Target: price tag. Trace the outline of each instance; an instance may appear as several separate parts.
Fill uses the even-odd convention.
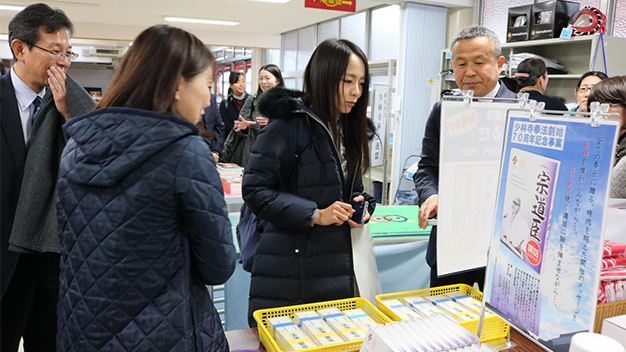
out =
[[[565,39],[571,39],[572,34],[572,30],[571,26],[569,26],[567,27],[562,29],[562,31],[560,35],[560,38]]]

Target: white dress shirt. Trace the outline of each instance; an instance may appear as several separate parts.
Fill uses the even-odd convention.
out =
[[[27,144],[30,136],[32,115],[35,109],[33,102],[37,96],[43,99],[47,88],[42,89],[39,93],[34,92],[29,86],[20,79],[13,68],[11,68],[10,74],[17,102],[20,115],[25,144]]]
[[[500,84],[499,81],[498,81],[494,89],[484,96],[484,97],[489,98],[495,98],[497,93],[498,92],[500,88]]]

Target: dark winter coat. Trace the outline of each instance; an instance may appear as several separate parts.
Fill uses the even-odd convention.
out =
[[[61,243],[61,266],[57,340],[57,351],[229,351],[217,312],[210,299],[206,286],[224,283],[234,271],[235,255],[230,224],[225,207],[221,185],[210,150],[194,125],[177,117],[149,111],[125,108],[103,108],[73,119],[63,127],[71,138],[63,153],[59,185],[58,220]]]
[[[227,136],[233,130],[234,126],[234,122],[237,121],[240,115],[240,110],[237,106],[236,100],[231,91],[220,103],[219,112],[225,126],[225,135]],[[251,96],[248,92],[244,92],[244,104],[247,99]]]
[[[228,133],[225,129],[224,123],[219,113],[219,108],[216,100],[216,96],[211,92],[211,103],[204,111],[201,122],[197,125],[199,129],[215,133],[212,139],[205,138],[212,152],[219,154],[222,152],[225,139]]]
[[[324,123],[303,105],[299,97],[301,93],[276,87],[263,94],[257,101],[258,111],[272,121],[259,134],[243,177],[243,196],[247,206],[261,219],[266,221],[253,263],[249,305],[249,322],[254,325],[250,318],[254,310],[353,297],[354,293],[353,263],[349,225],[310,226],[315,209],[324,209],[336,201],[350,202],[353,197],[363,193],[363,185],[360,176],[352,170],[344,177],[330,132]],[[307,139],[305,150],[298,154],[296,149],[300,138]],[[372,202],[369,210],[372,214],[376,203],[371,196],[364,194],[367,200]]]

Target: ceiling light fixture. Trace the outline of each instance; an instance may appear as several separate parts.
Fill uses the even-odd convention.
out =
[[[0,5],[0,10],[9,11],[14,11],[18,12],[24,9],[24,7],[22,6],[4,5]]]
[[[204,24],[219,25],[234,26],[240,23],[237,21],[212,20],[208,19],[184,18],[186,17],[175,17],[165,16],[163,20],[170,22],[195,23]]]

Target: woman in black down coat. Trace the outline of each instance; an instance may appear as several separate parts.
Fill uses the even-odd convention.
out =
[[[367,200],[371,204],[363,220],[367,221],[375,208],[374,198],[363,192],[362,175],[369,167],[369,158],[367,116],[369,76],[366,56],[359,47],[349,41],[341,39],[330,39],[321,43],[314,52],[304,72],[304,92],[292,91],[277,87],[263,94],[258,100],[258,110],[271,121],[258,137],[243,177],[243,194],[246,205],[262,220],[266,222],[253,262],[249,304],[249,324],[256,325],[252,317],[254,310],[353,297],[355,288],[350,228],[363,226],[349,219],[353,212],[351,201]]]
[[[229,351],[218,314],[210,299],[206,286],[225,283],[234,271],[236,254],[220,181],[210,149],[195,127],[210,102],[209,87],[213,78],[214,57],[198,38],[180,28],[158,25],[143,31],[123,58],[105,95],[94,111],[75,118],[65,124],[64,130],[71,138],[63,153],[58,190],[58,220],[61,243],[61,267],[58,309],[57,351]]]

